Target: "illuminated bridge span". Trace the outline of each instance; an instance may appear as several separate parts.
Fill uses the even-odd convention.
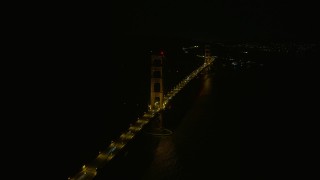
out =
[[[202,65],[192,72],[181,81],[170,91],[163,97],[163,102],[162,106],[154,104],[153,106],[158,108],[151,108],[140,117],[132,124],[131,124],[127,131],[121,134],[119,138],[114,141],[111,141],[110,145],[104,150],[99,152],[98,156],[90,163],[83,165],[81,170],[75,176],[67,178],[70,180],[92,180],[97,174],[97,170],[102,167],[110,161],[127,145],[130,140],[134,138],[137,133],[141,131],[143,127],[151,121],[151,120],[159,115],[161,111],[165,110],[166,106],[176,94],[180,92],[186,85],[208,66],[211,65],[215,58],[211,56],[209,57],[207,56],[205,61]]]

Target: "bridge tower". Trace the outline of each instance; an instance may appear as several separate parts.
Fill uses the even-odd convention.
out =
[[[164,56],[162,52],[161,51],[160,55],[151,55],[151,74],[150,93],[150,110],[158,110],[163,108],[163,101],[164,97],[163,90],[163,73],[162,69]],[[161,129],[162,127],[162,115],[161,112],[158,120],[160,121],[157,124],[157,128]]]
[[[205,56],[204,54],[205,58],[205,63],[206,63],[210,62],[211,56],[211,52],[210,45],[205,45]]]

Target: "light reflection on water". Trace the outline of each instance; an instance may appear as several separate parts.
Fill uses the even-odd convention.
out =
[[[154,157],[153,161],[150,166],[145,175],[142,179],[145,180],[154,179],[152,180],[163,179],[178,179],[181,166],[178,155],[176,151],[176,145],[173,139],[173,136],[167,136],[165,137],[161,137],[161,138],[157,147],[154,151]]]

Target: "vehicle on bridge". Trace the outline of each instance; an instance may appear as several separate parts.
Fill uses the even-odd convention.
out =
[[[84,174],[88,174],[94,177],[95,175],[96,177],[97,172],[97,168],[96,167],[92,167],[87,165],[83,165],[82,167],[82,171]]]

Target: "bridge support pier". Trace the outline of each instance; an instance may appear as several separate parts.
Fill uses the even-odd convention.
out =
[[[162,52],[161,51],[160,55],[151,55],[151,73],[150,94],[150,111],[158,111],[159,115],[151,124],[150,127],[148,134],[157,135],[168,135],[172,133],[170,130],[164,128],[163,125],[163,116],[161,111],[163,108],[163,101],[164,97],[163,90],[163,71],[162,71],[164,56]]]
[[[211,46],[207,44],[206,43],[204,50],[205,51],[204,56],[205,62],[203,63],[207,64],[210,63],[212,59],[211,52]],[[208,66],[206,70],[207,73],[210,69],[210,66]]]

